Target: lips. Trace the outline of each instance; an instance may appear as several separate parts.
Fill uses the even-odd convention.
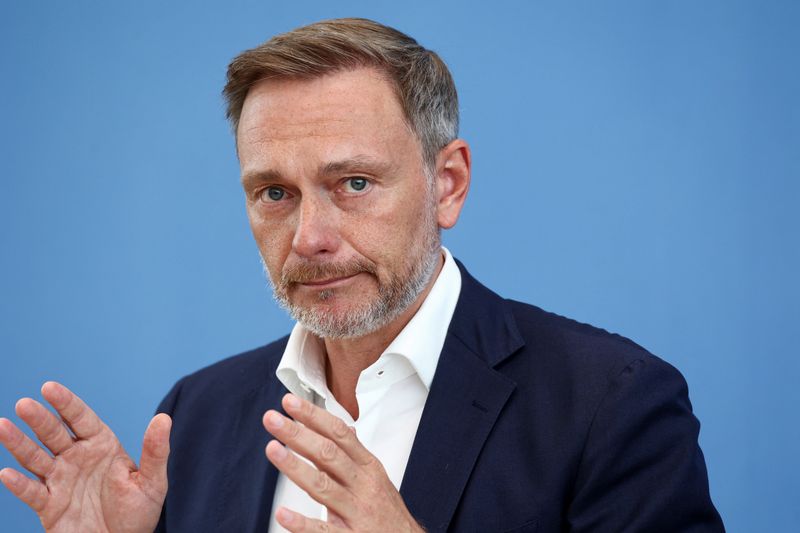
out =
[[[338,262],[314,262],[303,260],[285,266],[277,286],[284,291],[288,290],[292,287],[303,288],[310,290],[322,290],[331,289],[347,283],[351,279],[361,274],[374,275],[377,279],[377,270],[375,265],[364,258],[355,258]]]
[[[327,288],[342,284],[355,277],[355,276],[359,274],[358,272],[353,274],[341,277],[330,278],[318,280],[311,280],[300,282],[295,282],[298,284],[317,289],[322,288]]]

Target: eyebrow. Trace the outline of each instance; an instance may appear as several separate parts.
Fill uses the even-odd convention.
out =
[[[264,171],[254,171],[243,174],[240,180],[242,185],[246,188],[248,188],[263,182],[277,181],[281,181],[281,175],[279,172],[271,170],[266,170]]]
[[[391,172],[392,165],[368,155],[357,155],[348,158],[323,164],[319,167],[317,173],[322,176],[327,176],[345,173],[366,173],[381,176],[385,176]],[[246,187],[265,182],[280,182],[284,180],[283,176],[280,172],[273,170],[247,172],[241,176],[241,182]]]
[[[318,172],[321,175],[327,175],[354,172],[364,172],[379,175],[384,175],[388,173],[393,166],[387,163],[370,156],[364,155],[357,155],[343,160],[329,162],[321,166]]]

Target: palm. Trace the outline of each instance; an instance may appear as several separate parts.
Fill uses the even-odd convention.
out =
[[[39,477],[39,482],[24,477],[10,469],[3,470],[0,477],[5,485],[37,512],[46,530],[56,532],[119,532],[152,531],[158,520],[166,491],[166,465],[169,426],[164,424],[167,415],[158,415],[145,432],[141,471],[125,452],[113,432],[76,396],[61,386],[47,383],[42,392],[73,431],[75,437],[43,406],[32,400],[21,400],[17,406],[17,413],[34,431],[45,446],[52,452],[52,456],[30,440],[7,420],[0,424],[0,440],[24,467]]]
[[[92,439],[81,441],[55,458],[55,463],[52,473],[46,480],[49,496],[44,508],[39,514],[46,531],[74,531],[91,524],[96,530],[123,531],[135,531],[130,522],[144,515],[159,517],[161,502],[150,499],[136,482],[137,478],[134,464],[108,430]]]

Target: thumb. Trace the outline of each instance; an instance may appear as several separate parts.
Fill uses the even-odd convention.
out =
[[[156,415],[149,424],[144,435],[139,475],[160,491],[166,492],[167,484],[167,462],[170,450],[169,438],[172,422],[170,416],[163,413]]]

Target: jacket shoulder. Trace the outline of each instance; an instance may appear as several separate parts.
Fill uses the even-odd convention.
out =
[[[158,407],[158,412],[172,413],[179,398],[189,397],[202,403],[213,401],[217,399],[248,392],[262,386],[265,382],[275,377],[275,372],[288,340],[288,335],[271,343],[221,360],[198,370],[181,378],[172,388]]]
[[[610,371],[616,368],[621,369],[637,360],[641,360],[657,365],[671,366],[632,340],[616,333],[544,310],[536,306],[513,300],[505,300],[511,309],[514,319],[527,347],[532,348],[542,357],[558,359],[561,365],[572,361],[584,368],[598,370],[605,368]]]
[[[242,353],[228,357],[198,370],[188,375],[184,379],[191,381],[215,381],[223,379],[231,380],[242,386],[247,386],[250,381],[257,382],[263,381],[263,372],[276,369],[289,339],[288,335],[266,345],[252,349]]]
[[[668,382],[685,391],[687,387],[685,379],[676,368],[628,338],[603,329],[552,313],[532,305],[510,300],[506,300],[525,346],[516,354],[506,360],[500,371],[510,376],[528,375],[528,386],[536,388],[545,385],[550,390],[569,394],[571,400],[592,409],[618,380],[620,376],[633,370],[641,378],[651,383]],[[525,389],[527,384],[519,382],[518,386]]]

